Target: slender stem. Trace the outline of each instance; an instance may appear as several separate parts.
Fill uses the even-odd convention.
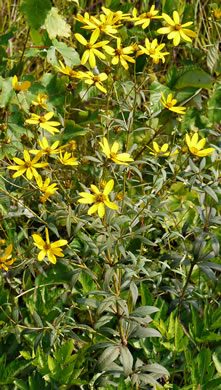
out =
[[[27,43],[30,31],[30,27],[29,26],[27,33],[23,48],[21,56],[19,62],[17,74],[19,78],[21,71],[22,62],[26,48]]]
[[[192,262],[187,276],[186,282],[183,288],[183,289],[181,296],[181,300],[184,296],[189,283],[192,273],[193,269],[195,264]]]

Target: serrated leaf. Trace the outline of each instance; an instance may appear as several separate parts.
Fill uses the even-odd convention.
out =
[[[50,0],[23,0],[21,5],[20,8],[20,12],[24,14],[28,23],[30,27],[36,30],[37,30],[44,24],[46,16],[48,12],[51,8],[51,4]]]
[[[45,22],[46,29],[51,40],[52,40],[58,36],[67,38],[70,36],[71,32],[71,28],[70,26],[59,13],[57,8],[56,7],[52,7],[48,13]]]
[[[67,46],[64,42],[60,42],[55,39],[53,40],[53,44],[56,49],[63,57],[66,64],[67,65],[71,67],[74,66],[80,65],[81,63],[79,55],[77,51],[73,48]]]

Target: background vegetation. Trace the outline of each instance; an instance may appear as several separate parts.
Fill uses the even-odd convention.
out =
[[[62,390],[66,389],[99,390],[130,389],[221,390],[221,322],[220,239],[221,235],[220,198],[221,93],[220,80],[221,63],[219,53],[221,8],[218,1],[187,1],[173,0],[128,2],[117,0],[96,1],[74,0],[6,0],[0,2],[0,133],[1,151],[0,202],[1,219],[0,224],[0,385],[2,390]],[[180,42],[174,41],[174,36],[181,38]],[[96,64],[91,53],[94,49]]]

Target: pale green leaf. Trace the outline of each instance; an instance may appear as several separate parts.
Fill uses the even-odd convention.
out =
[[[68,38],[70,36],[71,32],[71,28],[70,26],[58,12],[58,10],[56,7],[52,7],[50,11],[48,13],[45,21],[45,25],[49,36],[51,40],[55,39],[57,36],[62,37]]]

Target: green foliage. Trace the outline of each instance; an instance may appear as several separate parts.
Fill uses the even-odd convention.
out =
[[[44,23],[48,12],[51,8],[51,1],[49,0],[22,0],[21,7],[20,5],[20,10],[25,16],[30,27],[36,30],[40,28]]]

